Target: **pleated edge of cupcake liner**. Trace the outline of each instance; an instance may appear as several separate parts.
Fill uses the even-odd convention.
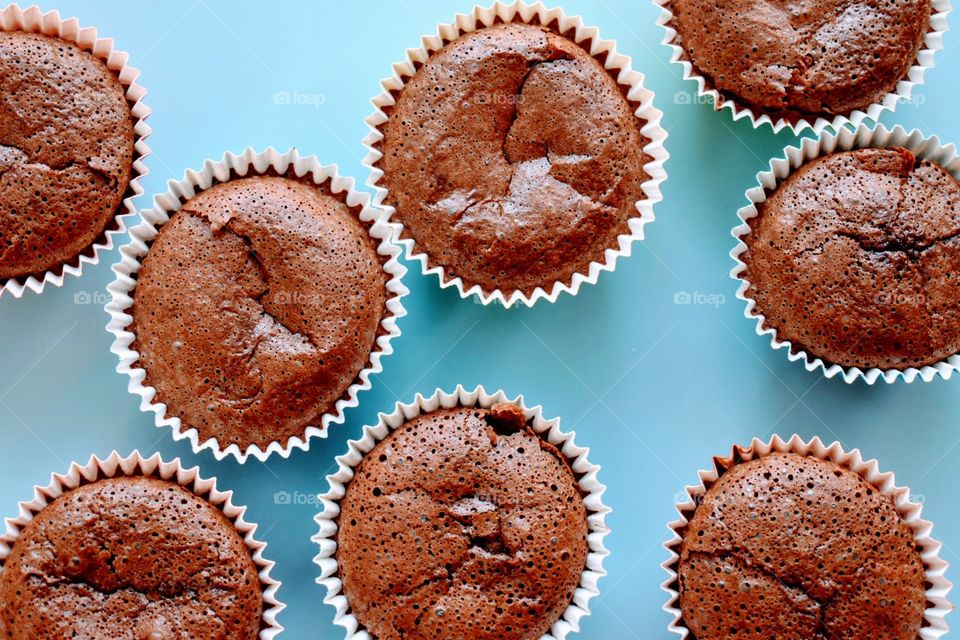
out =
[[[27,525],[46,507],[60,496],[79,487],[107,478],[146,476],[173,482],[187,489],[221,511],[235,528],[249,550],[261,583],[264,605],[259,640],[272,640],[284,630],[277,620],[277,616],[286,606],[276,597],[282,583],[269,575],[276,563],[263,557],[268,545],[255,537],[258,525],[244,520],[246,508],[232,503],[233,490],[222,491],[217,489],[217,477],[203,478],[198,467],[184,468],[179,458],[167,462],[157,453],[145,458],[137,449],[125,457],[115,450],[103,459],[93,455],[86,464],[72,462],[65,473],[52,473],[48,486],[34,486],[34,496],[29,502],[20,502],[18,517],[5,519],[6,531],[0,538],[0,569],[9,556],[16,540]]]
[[[668,176],[664,166],[669,157],[665,144],[668,133],[661,125],[663,113],[654,106],[655,93],[644,86],[644,75],[632,69],[631,57],[616,52],[616,41],[600,39],[598,27],[586,26],[580,16],[569,16],[560,8],[549,9],[540,1],[532,4],[519,0],[508,4],[499,0],[489,7],[475,5],[471,13],[457,14],[452,23],[438,25],[436,34],[422,37],[420,47],[407,49],[405,59],[392,65],[392,75],[380,81],[382,92],[371,100],[375,112],[365,119],[369,132],[362,141],[368,152],[362,163],[369,171],[366,184],[375,191],[374,205],[384,211],[384,216],[394,231],[394,241],[404,246],[406,260],[419,260],[423,276],[436,275],[442,290],[454,286],[462,299],[473,297],[483,305],[498,304],[508,308],[520,304],[530,307],[542,299],[554,304],[563,292],[576,295],[583,284],[596,284],[602,272],[615,270],[617,259],[631,255],[633,242],[645,239],[644,227],[655,220],[654,208],[663,199],[661,186]],[[618,247],[605,249],[603,263],[592,261],[587,274],[576,272],[568,282],[555,281],[549,292],[538,286],[530,295],[518,290],[508,294],[499,289],[487,291],[479,284],[468,285],[459,277],[448,277],[442,265],[432,264],[429,255],[418,250],[412,238],[402,238],[403,223],[390,220],[396,209],[383,203],[389,191],[381,184],[384,173],[377,165],[383,154],[374,147],[385,138],[379,128],[389,120],[383,109],[396,104],[392,92],[400,91],[421,65],[446,44],[462,36],[501,22],[514,22],[518,15],[524,23],[548,25],[556,21],[561,32],[575,31],[573,39],[578,46],[590,40],[589,54],[598,60],[606,54],[605,70],[616,73],[616,81],[621,88],[628,87],[627,99],[640,105],[633,115],[644,122],[639,132],[649,141],[642,150],[653,159],[642,167],[649,178],[641,185],[646,197],[635,204],[638,215],[629,219],[630,233],[618,235]]]
[[[734,445],[728,458],[714,457],[712,469],[698,471],[699,484],[685,487],[686,499],[676,504],[678,519],[668,524],[672,537],[663,545],[669,558],[661,565],[668,575],[661,587],[669,596],[663,610],[674,618],[667,629],[685,639],[694,637],[684,623],[677,588],[680,548],[683,541],[683,534],[705,493],[722,475],[721,468],[760,458],[773,453],[794,453],[832,462],[857,474],[894,502],[894,507],[912,531],[925,568],[927,608],[924,613],[925,627],[921,628],[919,638],[923,640],[938,640],[950,630],[945,617],[955,608],[947,597],[953,586],[946,576],[949,563],[940,557],[942,543],[932,537],[933,523],[922,519],[922,504],[912,501],[909,488],[896,486],[894,472],[881,472],[877,459],[864,460],[859,449],[847,451],[838,440],[828,445],[817,436],[807,442],[795,434],[786,441],[776,434],[766,442],[755,437],[748,446]]]
[[[839,133],[825,132],[818,138],[804,138],[799,146],[789,146],[784,149],[783,156],[771,160],[769,169],[756,174],[758,185],[746,191],[745,196],[751,202],[738,211],[740,224],[731,231],[737,243],[729,255],[736,264],[729,275],[739,283],[736,298],[746,303],[744,314],[746,318],[755,320],[757,336],[770,336],[770,346],[775,350],[785,349],[790,362],[802,361],[808,372],[819,370],[829,379],[839,375],[849,385],[860,379],[871,385],[880,380],[891,384],[901,379],[910,384],[918,378],[925,382],[931,382],[938,376],[948,380],[960,366],[960,354],[955,354],[937,363],[919,368],[891,369],[848,367],[829,363],[796,346],[792,342],[779,339],[776,329],[765,325],[767,318],[756,310],[756,302],[747,296],[749,284],[745,277],[746,265],[741,258],[747,249],[745,239],[751,232],[749,221],[758,215],[757,204],[766,201],[768,195],[788,176],[809,161],[832,153],[870,147],[883,148],[897,146],[906,148],[922,159],[929,159],[939,164],[960,181],[960,162],[955,144],[942,145],[937,136],[925,137],[918,129],[908,132],[899,125],[889,130],[881,124],[872,127],[862,124],[855,130],[844,128]]]
[[[878,123],[884,111],[894,113],[899,102],[910,102],[915,88],[923,84],[925,73],[935,66],[936,52],[944,50],[943,37],[949,31],[948,14],[952,11],[951,0],[932,0],[932,9],[928,29],[915,60],[904,77],[897,84],[895,91],[886,93],[881,100],[870,105],[865,110],[857,109],[846,115],[837,115],[831,121],[820,115],[813,123],[806,117],[793,123],[781,117],[775,121],[766,113],[757,114],[749,107],[740,105],[735,99],[723,95],[715,88],[707,88],[707,79],[695,69],[682,47],[675,43],[677,32],[670,24],[674,16],[670,8],[671,0],[653,0],[662,9],[656,23],[666,31],[662,43],[673,51],[670,62],[683,67],[683,79],[696,81],[698,100],[710,98],[716,111],[729,110],[734,122],[746,118],[755,130],[769,124],[775,134],[787,129],[797,136],[809,129],[818,134],[831,129],[837,131],[847,125],[858,126],[867,119]]]
[[[206,159],[200,171],[188,169],[180,180],[168,180],[168,191],[154,197],[153,207],[142,212],[142,221],[130,229],[130,242],[120,249],[120,261],[111,267],[117,278],[106,287],[111,297],[104,308],[111,317],[106,329],[116,337],[110,349],[120,360],[115,370],[130,377],[127,391],[141,397],[140,411],[154,413],[156,427],[171,429],[174,441],[188,439],[195,454],[208,448],[218,461],[232,455],[242,465],[251,456],[262,462],[275,453],[286,459],[294,449],[308,450],[310,440],[315,437],[326,437],[329,425],[344,423],[346,409],[359,406],[359,393],[372,388],[371,377],[382,372],[382,358],[393,353],[391,341],[401,335],[398,320],[407,314],[401,299],[409,293],[402,280],[407,270],[399,260],[401,248],[391,241],[390,229],[382,222],[367,193],[355,190],[354,178],[339,176],[337,164],[322,165],[316,156],[301,156],[295,148],[281,153],[271,147],[261,152],[248,148],[238,155],[227,151],[220,160]],[[330,191],[336,195],[344,194],[348,207],[361,206],[360,221],[370,224],[368,235],[378,242],[377,253],[387,258],[382,269],[391,277],[385,284],[388,295],[385,314],[380,323],[381,332],[369,357],[368,363],[334,406],[334,410],[323,415],[320,426],[308,426],[301,435],[270,443],[265,450],[253,443],[243,451],[234,443],[224,448],[214,436],[200,442],[199,432],[193,427],[184,428],[180,416],[168,415],[166,403],[155,402],[156,388],[144,385],[147,371],[138,365],[139,353],[130,348],[136,336],[127,329],[134,320],[128,312],[132,308],[137,275],[151,243],[162,227],[186,200],[218,183],[228,181],[233,173],[239,178],[266,174],[271,169],[282,175],[291,170],[301,178],[311,176],[315,185],[329,184]]]
[[[379,413],[378,424],[365,426],[360,439],[348,441],[348,452],[336,458],[338,470],[326,476],[328,491],[318,496],[322,510],[314,517],[320,531],[311,538],[321,549],[313,560],[320,567],[320,576],[316,581],[328,590],[323,602],[335,608],[335,623],[345,629],[347,640],[374,640],[369,633],[360,629],[360,623],[352,613],[338,576],[339,567],[336,558],[339,505],[354,474],[354,468],[390,433],[412,419],[438,410],[459,407],[475,407],[488,408],[498,403],[512,403],[522,408],[536,434],[555,446],[568,460],[573,470],[579,476],[578,485],[587,494],[584,500],[588,515],[588,554],[585,568],[570,604],[560,618],[540,640],[562,640],[572,633],[580,632],[580,619],[590,614],[589,601],[600,593],[598,581],[607,574],[602,564],[609,553],[603,541],[610,531],[605,520],[611,509],[601,501],[606,488],[597,478],[601,466],[588,462],[589,449],[576,445],[574,431],[561,431],[559,418],[545,419],[541,405],[528,408],[522,395],[510,399],[502,389],[490,394],[481,385],[470,391],[459,384],[452,393],[438,389],[426,397],[418,393],[412,403],[397,403],[391,414]]]
[[[41,294],[47,285],[61,288],[68,276],[81,276],[85,265],[99,264],[101,254],[114,249],[114,237],[127,232],[127,222],[138,212],[133,201],[145,192],[140,180],[149,174],[145,159],[152,153],[146,141],[153,129],[145,122],[152,110],[143,102],[148,91],[136,82],[140,74],[139,70],[127,64],[129,53],[114,50],[113,38],[98,38],[95,27],[80,27],[77,18],[62,19],[58,11],[42,12],[38,5],[32,5],[23,10],[16,4],[11,4],[0,10],[0,31],[21,31],[45,35],[73,43],[102,61],[118,78],[125,91],[126,102],[134,119],[134,156],[128,188],[130,196],[125,196],[104,233],[104,241],[96,241],[71,260],[44,272],[42,276],[34,275],[0,279],[0,299],[6,293],[18,299],[28,290]],[[115,224],[117,229],[108,229]]]

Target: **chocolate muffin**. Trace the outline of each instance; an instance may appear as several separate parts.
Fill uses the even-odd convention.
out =
[[[168,415],[179,416],[185,427],[197,428],[201,442],[215,437],[222,447],[236,443],[242,451],[254,443],[264,450],[269,443],[303,435],[307,426],[320,426],[321,417],[332,410],[369,361],[386,307],[386,275],[375,245],[354,209],[323,187],[280,176],[236,179],[213,187],[191,198],[162,226],[142,264],[134,293],[132,330],[147,384],[157,389],[156,401],[166,403]]]
[[[929,26],[932,0],[820,0],[809,2],[758,2],[754,0],[670,0],[667,7],[674,15],[669,25],[677,31],[674,43],[685,51],[682,59],[689,61],[710,87],[759,114],[763,113],[793,121],[806,117],[845,115],[881,101],[886,93],[893,92],[915,62]]]
[[[120,206],[130,181],[134,154],[134,123],[121,83],[102,61],[72,43],[42,35],[19,32],[0,32],[0,279],[28,276],[51,270],[65,263],[73,263],[106,231]]]
[[[100,480],[65,493],[43,509],[19,535],[0,572],[0,637],[15,640],[59,640],[66,638],[129,640],[253,640],[259,636],[263,606],[262,588],[251,554],[231,522],[216,508],[180,485],[148,477],[120,477]]]
[[[684,623],[696,640],[726,640],[735,637],[793,640],[828,638],[832,640],[918,640],[926,606],[924,565],[909,527],[903,522],[890,497],[884,495],[857,474],[831,462],[795,454],[774,454],[733,466],[706,492],[683,536],[679,569],[680,604]]]
[[[642,166],[650,159],[642,151],[648,140],[639,132],[642,125],[614,78],[580,46],[542,26],[508,24],[487,28],[462,36],[432,55],[398,94],[382,131],[380,167],[388,194],[384,203],[397,209],[392,219],[403,224],[403,238],[413,238],[418,251],[428,254],[430,266],[441,266],[449,277],[460,277],[468,287],[478,284],[485,291],[532,293],[539,286],[549,291],[557,280],[569,284],[575,272],[588,273],[590,262],[605,263],[605,249],[618,249],[618,235],[631,233],[627,221],[637,216],[636,203],[645,197],[640,185],[648,178]]]
[[[376,640],[455,638],[462,640],[538,639],[559,619],[571,601],[586,565],[588,524],[582,493],[565,456],[532,431],[519,407],[503,404],[488,409],[468,408],[441,410],[412,419],[382,440],[360,463],[340,503],[337,559],[344,592],[354,616]]]
[[[747,268],[742,277],[750,283],[745,296],[756,301],[756,309],[782,340],[836,365],[901,369],[933,364],[960,351],[960,282],[956,275],[960,270],[960,184],[942,167],[900,148],[871,148],[834,154],[811,161],[789,176],[764,203],[758,205],[759,215],[749,221],[751,232],[744,239],[748,249],[741,257]]]

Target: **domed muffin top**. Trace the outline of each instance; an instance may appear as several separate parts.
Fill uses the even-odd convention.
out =
[[[178,484],[147,477],[121,477],[100,480],[65,493],[47,506],[22,530],[0,572],[0,637],[15,640],[59,640],[63,638],[113,638],[119,640],[253,640],[259,635],[263,605],[262,587],[250,551],[230,521],[217,508]]]
[[[404,224],[404,237],[414,239],[418,251],[428,254],[430,266],[442,266],[449,277],[460,277],[468,287],[479,284],[484,291],[532,293],[539,286],[550,292],[554,281],[569,283],[576,272],[588,274],[591,261],[605,263],[605,249],[618,249],[617,236],[631,233],[627,221],[638,216],[636,203],[645,197],[640,186],[646,181],[643,126],[614,78],[580,46],[544,27],[507,23],[463,35],[432,55],[401,90],[382,130],[380,167],[388,194],[384,203],[397,209],[392,219]]]
[[[360,462],[341,502],[336,557],[349,607],[365,629],[379,640],[453,638],[465,640],[539,639],[556,622],[570,603],[586,566],[588,522],[583,497],[569,464],[561,453],[532,431],[519,407],[505,404],[486,409],[464,408],[441,410],[414,418],[387,436]]]
[[[894,91],[916,59],[929,25],[932,0],[671,0],[669,7],[674,15],[670,24],[677,32],[675,43],[684,50],[683,58],[689,60],[709,85],[748,108],[794,121],[807,116],[846,115],[880,101],[886,93]]]
[[[119,80],[102,61],[72,43],[38,34],[0,31],[0,279],[38,274],[64,263],[71,263],[103,234],[117,212],[130,181],[134,152],[134,130],[132,116]]]
[[[168,415],[180,416],[185,426],[197,428],[201,442],[214,436],[223,448],[232,443],[244,450],[253,443],[264,449],[272,442],[302,435],[307,426],[320,426],[320,417],[332,410],[369,361],[386,307],[386,274],[372,238],[354,210],[322,187],[283,177],[250,177],[219,184],[189,199],[160,230],[142,264],[134,294],[132,330],[147,384],[157,388],[156,401],[166,403]]]
[[[758,205],[759,215],[749,221],[751,232],[744,239],[748,249],[741,257],[747,268],[743,276],[750,284],[745,296],[756,301],[756,311],[766,317],[765,324],[777,330],[778,337],[831,363],[848,366],[902,369],[930,365],[960,351],[960,281],[956,275],[960,270],[960,184],[938,164],[917,158],[904,148],[878,149],[873,148],[834,154],[811,161],[789,176],[764,203]]]
[[[708,489],[683,535],[679,572],[680,604],[685,625],[696,640],[725,640],[734,636],[799,640],[807,638],[917,640],[926,607],[924,564],[916,548],[912,532],[899,515],[892,500],[855,473],[832,462],[799,455],[778,453],[734,465]]]

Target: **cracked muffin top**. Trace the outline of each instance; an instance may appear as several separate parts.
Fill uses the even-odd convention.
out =
[[[821,638],[835,640],[918,640],[926,606],[925,568],[910,530],[895,508],[892,498],[884,495],[857,474],[831,462],[790,453],[772,455],[734,465],[706,492],[683,536],[679,569],[680,606],[685,624],[695,640],[726,640],[737,637],[807,640]]]
[[[751,232],[743,239],[749,249],[740,257],[747,266],[743,277],[750,283],[745,296],[756,301],[756,311],[766,317],[765,326],[776,329],[778,337],[835,365],[899,369],[931,365],[960,351],[960,281],[956,275],[960,270],[960,185],[945,169],[902,148],[878,149],[872,148],[834,154],[811,161],[790,175],[758,209],[759,215],[749,221]]]
[[[100,480],[65,493],[47,506],[22,530],[0,572],[0,637],[15,640],[59,640],[63,638],[133,640],[253,640],[259,636],[263,606],[262,588],[251,553],[231,522],[214,506],[178,484],[147,477],[120,477]]]
[[[533,432],[520,408],[503,403],[490,409],[468,408],[441,410],[414,418],[384,438],[359,464],[340,504],[337,558],[345,595],[358,622],[377,640],[456,638],[460,640],[538,640],[558,620],[571,601],[586,565],[588,524],[583,495],[565,456]]]
[[[460,277],[468,288],[477,284],[486,292],[500,289],[508,296],[517,290],[529,295],[539,286],[550,292],[555,281],[569,283],[576,272],[588,274],[591,261],[605,263],[605,249],[618,249],[618,235],[631,233],[627,221],[637,216],[636,203],[645,197],[640,185],[646,180],[643,126],[613,77],[580,46],[542,27],[511,23],[488,28],[460,37],[431,56],[400,92],[381,131],[385,137],[379,146],[384,158],[378,161],[388,193],[384,203],[397,209],[392,219],[404,225],[403,237],[413,239],[419,251],[428,254],[430,266],[441,266],[449,277]]]
[[[707,85],[757,112],[796,121],[804,117],[846,115],[880,101],[886,93],[895,91],[897,83],[908,75],[930,25],[931,0],[671,0],[668,7],[674,14],[669,25],[678,31],[674,43],[684,50],[684,56],[707,81]]]
[[[134,152],[134,129],[132,115],[119,80],[102,61],[72,43],[36,34],[0,31],[0,279],[39,274],[64,263],[72,263],[104,233],[117,212],[130,181]]]
[[[156,401],[167,404],[167,414],[180,417],[185,428],[197,428],[201,442],[215,437],[222,448],[235,443],[242,451],[254,444],[265,450],[269,443],[303,435],[307,426],[320,426],[321,417],[332,410],[369,361],[386,307],[386,275],[374,241],[358,217],[359,207],[351,208],[322,186],[281,177],[254,177],[232,180],[203,191],[186,202],[159,231],[139,271],[132,309],[134,344],[147,375],[145,384],[157,388]]]

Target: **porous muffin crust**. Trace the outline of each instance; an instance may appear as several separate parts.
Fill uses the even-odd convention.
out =
[[[0,637],[15,640],[60,640],[67,637],[85,640],[253,640],[260,634],[263,596],[258,574],[248,548],[224,513],[188,490],[174,483],[147,477],[120,477],[100,480],[65,493],[43,509],[21,532],[0,572]]]
[[[569,605],[586,565],[588,524],[583,495],[565,456],[531,430],[520,408],[502,403],[489,409],[467,408],[440,410],[414,418],[384,438],[359,464],[340,504],[336,554],[343,590],[354,616],[376,640],[456,638],[460,640],[534,640],[544,635]]]
[[[670,24],[677,32],[674,43],[685,51],[684,56],[714,89],[753,111],[792,121],[805,117],[845,115],[881,101],[886,93],[895,91],[897,83],[908,75],[929,28],[931,0],[701,0],[670,0],[668,7],[674,14]]]
[[[30,276],[73,262],[105,232],[117,212],[130,181],[134,152],[134,123],[121,83],[102,61],[71,43],[42,35],[19,32],[0,32],[0,279]]]
[[[708,489],[683,535],[678,574],[682,619],[694,640],[725,640],[736,637],[788,640],[828,639],[833,640],[918,640],[926,606],[924,565],[911,532],[898,513],[891,498],[884,495],[857,474],[834,463],[807,456],[778,453],[732,466]]]
[[[614,78],[579,45],[541,26],[508,23],[466,34],[434,53],[400,91],[384,125],[378,165],[384,172],[382,183],[388,191],[384,203],[397,209],[392,219],[404,224],[403,238],[413,238],[418,251],[427,253],[430,266],[441,266],[449,277],[460,277],[468,288],[477,284],[485,291],[532,293],[538,286],[550,291],[554,282],[569,283],[575,273],[588,274],[590,262],[605,263],[605,249],[618,249],[617,236],[630,233],[628,220],[638,216],[636,203],[645,197],[640,185],[649,178],[642,167],[651,159],[642,152],[648,141],[640,132],[642,124]]]
[[[147,372],[146,384],[157,388],[156,402],[166,403],[168,415],[179,416],[185,426],[198,429],[201,443],[213,436],[223,448],[234,443],[244,450],[253,443],[265,450],[269,443],[303,435],[307,426],[320,426],[321,416],[331,411],[368,364],[386,307],[386,275],[376,246],[354,208],[322,187],[283,177],[265,176],[230,180],[193,196],[162,226],[141,266],[131,311],[139,363]]]
[[[960,185],[945,169],[902,148],[872,148],[829,155],[807,163],[788,177],[765,202],[757,205],[759,215],[749,220],[750,232],[744,239],[748,250],[739,258],[747,265],[743,278],[749,282],[745,296],[756,301],[756,312],[765,316],[765,325],[776,329],[778,338],[834,364],[864,368],[903,369],[933,364],[960,351],[960,211]]]

